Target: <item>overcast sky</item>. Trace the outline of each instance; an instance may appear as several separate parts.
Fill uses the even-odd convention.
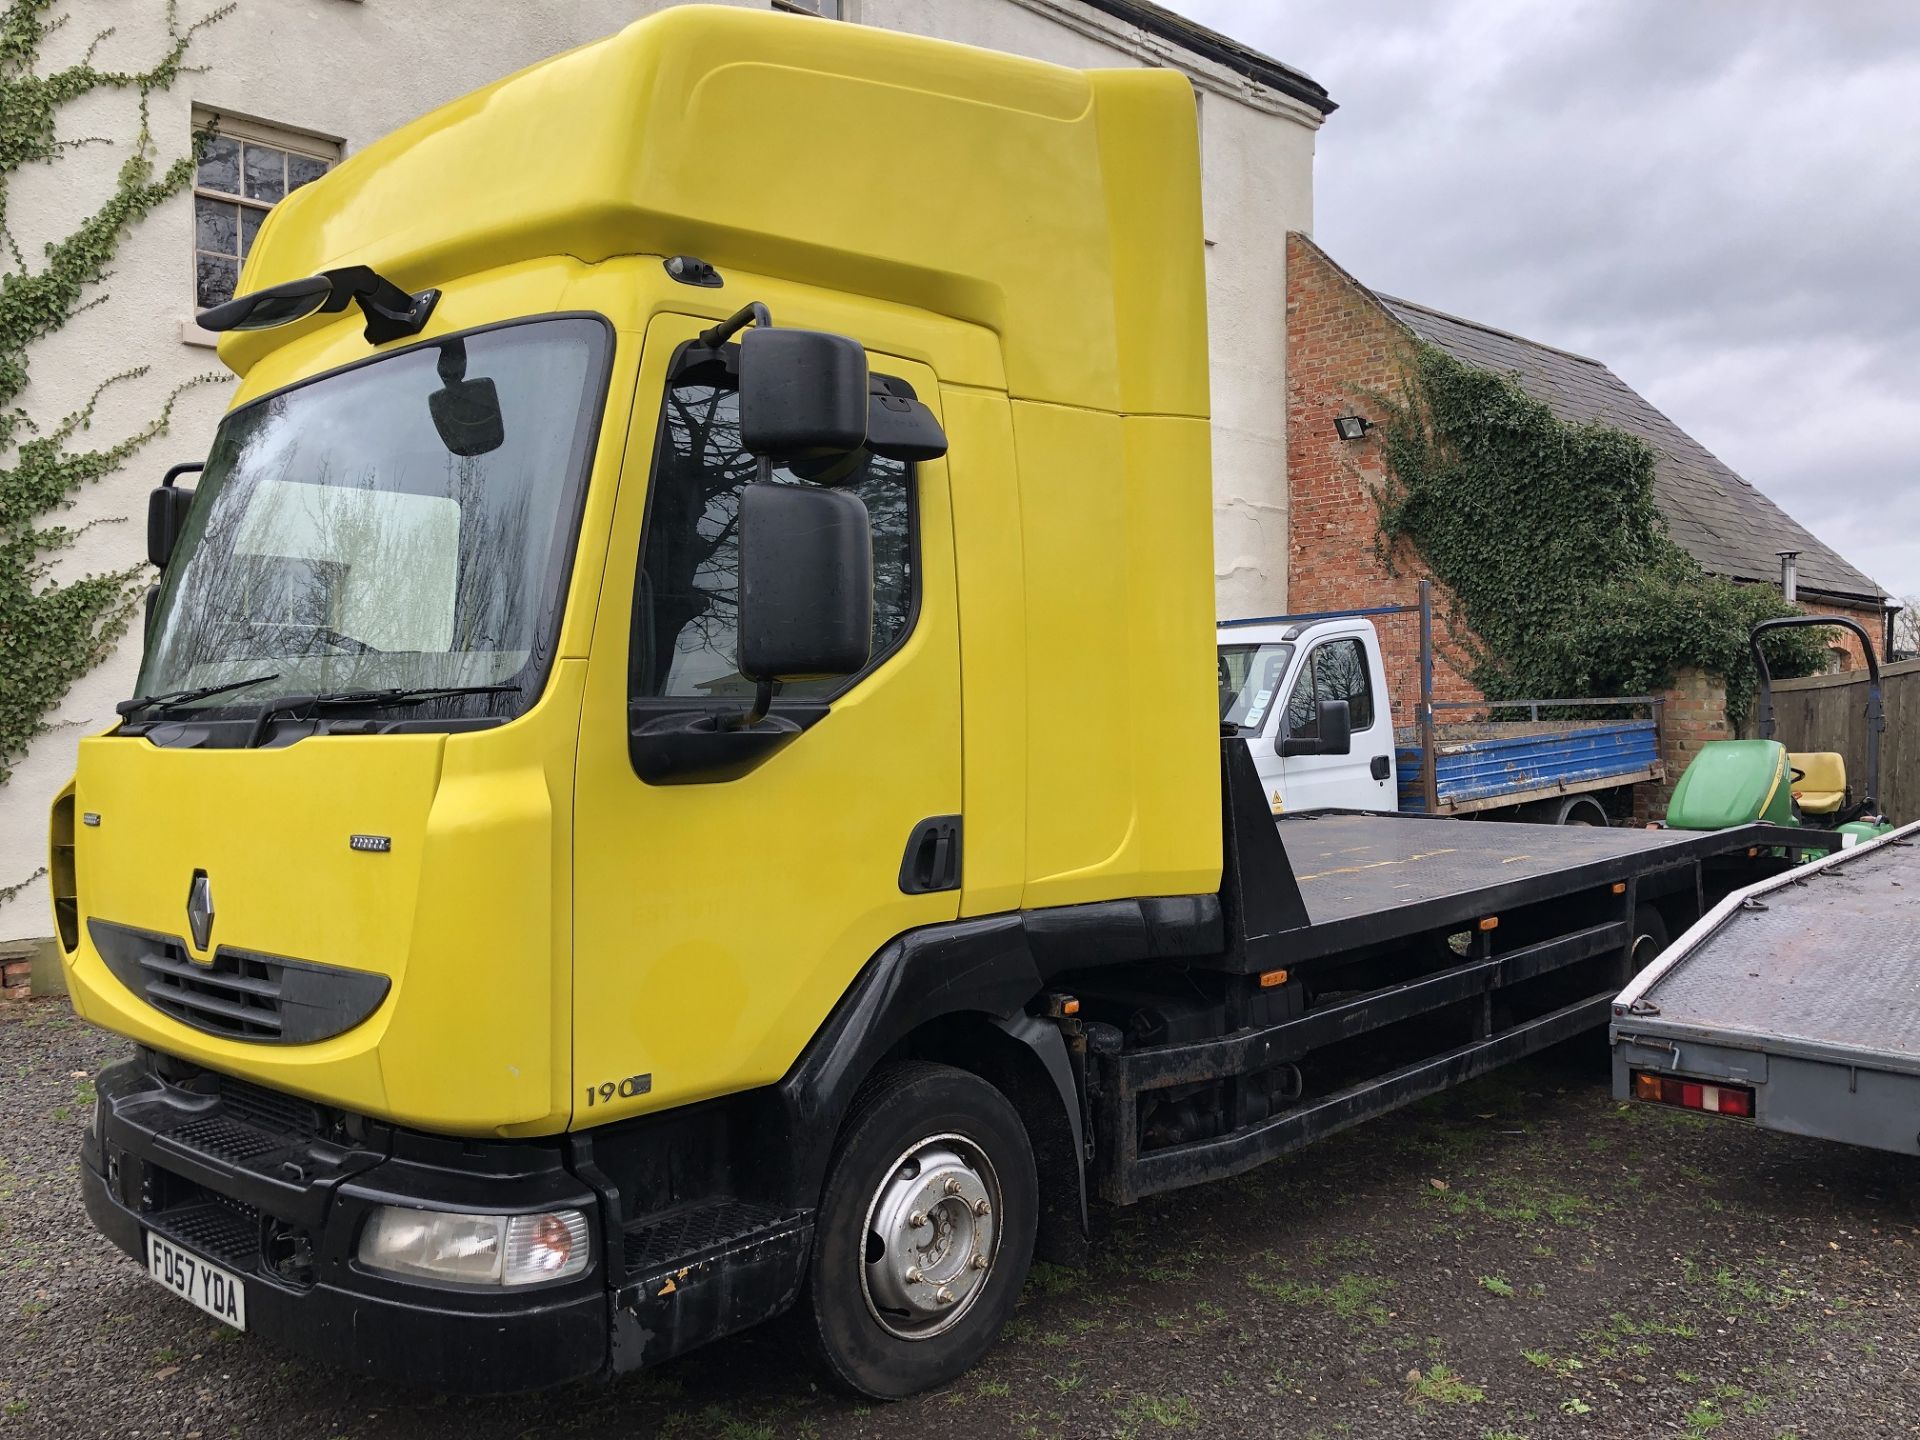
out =
[[[1208,0],[1171,0],[1182,11],[1314,76],[1340,105],[1317,137],[1314,233],[1330,254],[1368,286],[1600,359],[1836,550],[1897,595],[1920,596],[1920,3],[1907,0]]]

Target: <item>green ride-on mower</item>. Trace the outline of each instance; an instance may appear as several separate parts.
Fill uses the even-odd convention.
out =
[[[1885,727],[1880,673],[1869,635],[1857,622],[1834,616],[1805,615],[1764,620],[1750,632],[1750,648],[1759,673],[1758,708],[1759,739],[1716,741],[1703,746],[1676,786],[1665,822],[1669,828],[1706,831],[1759,822],[1803,829],[1830,830],[1839,837],[1838,849],[1860,843],[1894,828],[1879,811],[1880,739]],[[1770,670],[1760,642],[1763,633],[1790,626],[1843,626],[1859,637],[1868,668],[1866,762],[1861,793],[1856,801],[1848,782],[1844,757],[1836,752],[1789,752],[1776,740]]]

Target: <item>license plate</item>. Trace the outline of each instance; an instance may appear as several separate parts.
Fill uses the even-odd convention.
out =
[[[153,1280],[237,1330],[246,1330],[245,1288],[242,1281],[232,1273],[207,1261],[148,1230],[145,1234],[148,1272]]]

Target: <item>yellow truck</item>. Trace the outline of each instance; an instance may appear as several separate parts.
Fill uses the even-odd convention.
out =
[[[1180,75],[1151,69],[1085,73],[882,31],[730,9],[678,8],[525,71],[417,121],[287,198],[264,224],[236,299],[203,316],[239,386],[202,466],[178,466],[151,499],[145,661],[119,725],[87,741],[50,821],[55,920],[76,1010],[135,1046],[100,1078],[80,1173],[92,1221],[183,1300],[313,1358],[454,1391],[517,1391],[640,1368],[787,1310],[840,1383],[885,1398],[950,1381],[994,1342],[1034,1255],[1084,1256],[1088,1211],[1245,1168],[1596,1024],[1635,960],[1786,845],[1780,834],[1574,831],[1381,815],[1271,815],[1248,756],[1216,711],[1205,317],[1195,103]],[[1334,751],[1351,716],[1325,700],[1316,743]]]

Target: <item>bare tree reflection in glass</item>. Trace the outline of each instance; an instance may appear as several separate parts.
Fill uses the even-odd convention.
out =
[[[745,486],[755,478],[755,460],[740,443],[738,394],[717,364],[707,364],[682,373],[668,389],[635,602],[631,663],[632,693],[638,696],[748,696],[754,687],[739,675],[736,664],[739,499]],[[879,657],[906,631],[914,592],[911,466],[866,455],[857,473],[839,484],[865,501],[873,529],[875,573],[873,656]],[[841,681],[791,683],[782,693],[799,696],[820,693]],[[807,483],[783,468],[774,472],[775,483]]]

